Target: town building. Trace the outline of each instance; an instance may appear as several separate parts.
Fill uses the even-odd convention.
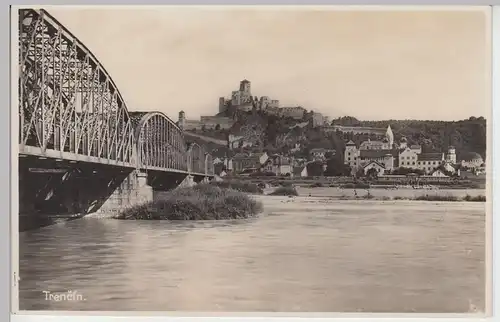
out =
[[[431,173],[437,168],[445,161],[445,157],[444,153],[440,152],[435,152],[437,153],[424,153],[418,154],[417,163],[417,169],[421,170],[422,171],[426,174],[430,174]]]
[[[384,150],[380,149],[381,150],[360,150],[359,153],[358,163],[358,167],[364,167],[370,163],[374,161],[383,166],[385,171],[390,172],[395,168],[394,164],[395,158],[395,152],[397,155],[397,150],[385,149]]]
[[[431,172],[431,176],[436,177],[447,177],[449,176],[445,174],[441,169],[438,168],[436,169]]]
[[[385,174],[386,170],[388,170],[385,165],[379,162],[375,161],[371,161],[369,162],[363,166],[363,171],[366,176],[370,170],[373,169],[376,171],[377,176],[380,176]]]
[[[327,125],[324,129],[327,132],[334,132],[339,131],[345,133],[353,133],[354,135],[359,134],[374,134],[378,136],[381,136],[386,134],[387,129],[382,128],[366,127],[353,126],[333,125],[328,125],[328,122]]]
[[[280,105],[279,100],[273,100],[271,99],[267,96],[262,96],[259,101],[260,105],[264,110],[275,109],[279,109]]]
[[[368,165],[371,161],[375,161],[384,166],[385,171],[391,171],[399,165],[394,163],[398,158],[398,149],[395,149],[393,142],[395,139],[390,126],[388,126],[384,133],[385,137],[382,141],[370,140],[370,139],[361,143],[359,147],[351,140],[347,142],[344,154],[344,164],[349,165],[353,174],[357,172],[359,168],[363,168]]]
[[[232,160],[234,172],[239,173],[245,170],[252,169],[260,169],[265,162],[267,161],[268,157],[267,153],[263,152],[264,153],[254,153],[250,154],[246,153],[239,153],[234,156]]]
[[[325,126],[325,118],[321,113],[313,112],[312,111],[311,120],[311,121],[313,128]]]
[[[216,165],[221,165],[226,169],[230,171],[234,170],[233,169],[233,161],[231,158],[225,157],[217,157],[213,160],[213,164]]]
[[[334,156],[336,151],[334,150],[327,149],[321,148],[314,148],[309,151],[309,152],[311,160],[320,161],[325,160],[329,154],[332,156]]]
[[[303,118],[306,111],[306,109],[300,106],[296,106],[294,107],[284,107],[280,109],[279,114],[280,116],[285,117],[290,117],[294,119],[299,120]]]
[[[392,149],[394,146],[394,136],[391,128],[389,124],[384,134],[384,139],[380,141],[376,140],[372,140],[368,139],[368,140],[361,143],[359,149],[362,150],[385,150]]]
[[[253,146],[253,142],[249,140],[245,139],[245,136],[230,134],[228,136],[228,141],[229,149],[233,150],[235,149],[242,148],[251,147]]]
[[[272,172],[278,176],[283,175],[287,175],[291,176],[293,172],[293,161],[291,158],[279,155],[272,155],[267,159],[263,165],[263,170],[266,172]]]
[[[482,157],[482,156],[477,153],[473,152],[471,152],[465,154],[460,162],[461,166],[465,168],[477,168],[484,167],[484,161]]]
[[[422,153],[422,149],[420,145],[412,145],[411,144],[410,149],[418,154]]]
[[[362,150],[385,150],[390,149],[389,141],[387,139],[383,139],[382,141],[368,139],[368,140],[361,143],[359,149]]]
[[[179,114],[177,123],[180,128],[186,131],[206,129],[208,130],[221,129],[230,129],[234,125],[235,121],[230,118],[226,117],[208,116],[201,116],[199,120],[191,120],[187,119],[184,111],[180,111]]]
[[[229,129],[234,125],[235,121],[231,118],[227,117],[207,116],[201,116],[200,119],[201,126],[207,129]]]
[[[417,162],[419,153],[417,153],[417,151],[407,147],[406,149],[402,150],[403,151],[399,153],[399,163],[399,167],[409,168],[418,169]]]

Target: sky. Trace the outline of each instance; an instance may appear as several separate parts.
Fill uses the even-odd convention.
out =
[[[218,97],[230,97],[231,91],[237,90],[241,79],[252,81],[252,94],[280,100],[282,106],[301,106],[333,118],[349,115],[365,120],[400,119],[422,119],[457,120],[475,116],[488,116],[490,112],[490,66],[488,32],[489,17],[486,11],[478,10],[433,11],[427,10],[322,10],[309,7],[295,10],[255,7],[234,8],[214,7],[45,7],[48,11],[86,45],[106,69],[118,87],[130,111],[162,111],[176,121],[179,110],[185,110],[187,119],[195,119],[202,115],[215,115],[218,111]]]

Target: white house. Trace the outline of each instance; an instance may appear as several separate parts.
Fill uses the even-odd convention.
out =
[[[436,177],[448,177],[441,169],[437,169],[432,172],[431,176]]]
[[[367,174],[370,169],[374,169],[377,171],[377,175],[384,175],[384,173],[386,169],[384,165],[376,161],[371,161],[362,167],[365,175]]]
[[[441,165],[445,159],[444,158],[444,153],[423,153],[418,155],[417,164],[417,168],[423,171],[427,174],[431,173],[435,169]]]
[[[416,169],[418,168],[417,161],[418,163],[418,155],[416,151],[410,148],[406,148],[406,149],[399,153],[399,167],[409,168]]]

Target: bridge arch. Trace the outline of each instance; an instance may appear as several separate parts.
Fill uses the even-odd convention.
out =
[[[156,112],[130,112],[135,129],[134,136],[136,144],[135,150],[137,151],[137,167],[144,169],[168,169],[180,171],[188,171],[187,158],[187,148],[184,139],[183,131],[176,125],[176,123],[163,113],[155,111]]]
[[[85,161],[130,166],[134,165],[133,132],[127,107],[117,87],[108,73],[102,65],[86,46],[45,10],[19,9],[19,153],[62,158],[71,158]]]

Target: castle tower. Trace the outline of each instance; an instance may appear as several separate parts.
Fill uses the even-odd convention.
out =
[[[184,111],[180,111],[179,113],[178,120],[178,125],[181,130],[183,130],[185,126],[185,120],[186,122],[185,113]]]
[[[224,97],[220,97],[219,100],[219,113],[225,112],[226,110],[226,101]]]
[[[358,156],[358,152],[359,152],[355,143],[352,140],[346,143],[346,144],[344,156],[344,164],[349,165],[353,170],[358,167],[359,162],[358,164],[359,159]]]
[[[446,161],[450,162],[452,164],[456,164],[456,152],[454,146],[449,146],[448,151],[446,155]]]
[[[389,143],[389,147],[392,148],[394,143],[394,136],[391,128],[389,124],[388,126],[385,135]]]
[[[242,92],[246,93],[251,96],[251,82],[245,79],[240,82],[240,86],[239,91]]]

